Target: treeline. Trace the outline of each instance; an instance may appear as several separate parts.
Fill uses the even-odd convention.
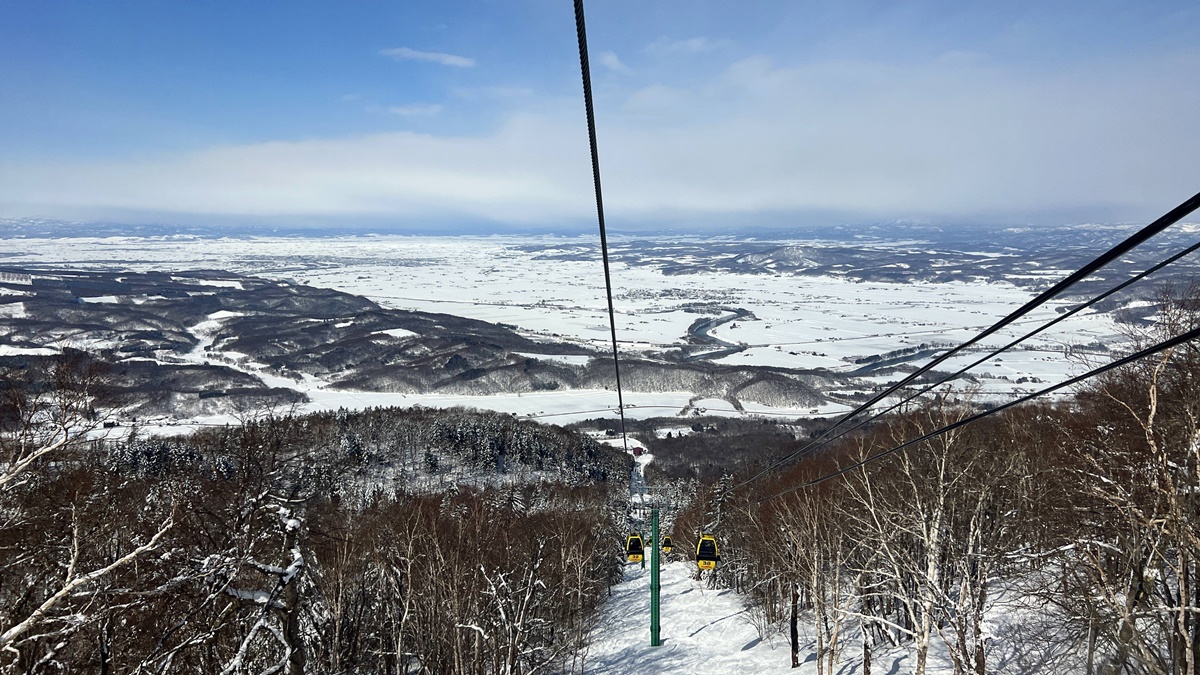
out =
[[[767,464],[773,459],[804,444],[795,437],[803,430],[807,433],[808,425],[802,427],[796,424],[783,424],[775,420],[757,420],[706,416],[686,420],[684,424],[686,431],[662,438],[646,432],[636,434],[654,456],[654,460],[644,468],[647,481],[654,483],[685,480],[695,480],[713,482],[726,473],[743,473]]]
[[[946,396],[893,415],[770,478],[729,494],[733,476],[707,488],[677,520],[676,533],[715,528],[725,545],[715,579],[748,594],[761,625],[789,632],[796,646],[798,614],[813,631],[819,673],[837,673],[849,657],[870,674],[873,653],[909,649],[916,674],[925,673],[932,649],[944,650],[956,673],[989,673],[1002,667],[1034,672],[1141,673],[1160,675],[1195,675],[1200,669],[1200,348],[1192,343],[1164,352],[1098,379],[1069,399],[1014,408],[856,467],[893,447],[978,412],[969,399]],[[1200,325],[1200,307],[1192,294],[1164,303],[1153,331],[1135,338],[1136,345],[1147,345]]]
[[[210,429],[177,440],[141,439],[115,444],[84,440],[83,429],[103,422],[103,410],[94,406],[105,378],[83,356],[7,373],[0,406],[4,459],[0,479],[0,672],[199,673],[486,673],[581,672],[594,609],[622,571],[612,543],[619,541],[627,500],[629,459],[568,432],[493,414],[389,410],[302,416],[263,414],[237,427]],[[539,481],[447,486],[441,491],[368,481],[410,450],[420,465],[428,453],[496,474],[518,466],[538,467]]]
[[[458,408],[438,409],[416,406],[409,408],[371,408],[356,412],[341,410],[308,414],[291,420],[302,432],[309,473],[321,467],[337,467],[336,482],[325,481],[329,490],[339,492],[383,489],[413,492],[440,492],[465,484],[477,487],[525,483],[541,478],[577,485],[628,480],[632,462],[625,454],[571,430],[517,418],[510,414]],[[142,437],[136,433],[110,447],[108,451],[136,470],[163,473],[177,464],[204,461],[204,447],[225,447],[238,441],[244,430],[236,427],[205,429],[187,437]],[[252,422],[267,411],[260,410],[244,419]],[[286,411],[276,408],[270,415],[288,417]]]

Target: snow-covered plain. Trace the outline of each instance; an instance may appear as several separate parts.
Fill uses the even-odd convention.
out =
[[[446,313],[513,325],[527,335],[571,340],[604,350],[609,338],[599,261],[530,253],[525,247],[547,244],[547,237],[390,237],[208,239],[191,237],[76,239],[0,239],[0,255],[20,267],[173,271],[219,269],[331,288],[368,297],[390,307]],[[854,283],[840,278],[708,272],[667,275],[659,266],[615,264],[617,331],[623,350],[653,353],[679,348],[696,318],[717,316],[726,308],[745,309],[753,316],[715,326],[710,335],[748,348],[719,360],[726,364],[861,371],[866,357],[928,345],[930,350],[961,342],[1028,300],[1031,291],[1011,285],[964,282],[933,284]],[[801,668],[791,670],[785,636],[762,632],[740,597],[728,590],[712,590],[691,579],[693,565],[678,561],[665,565],[662,578],[662,647],[649,647],[649,573],[632,565],[605,608],[588,657],[587,673],[816,673],[811,630],[802,630]],[[256,375],[267,385],[299,389],[310,397],[306,410],[399,405],[482,407],[557,423],[615,414],[616,392],[604,390],[555,391],[489,396],[420,395],[332,390],[316,378],[289,379],[268,373],[266,367],[226,351],[234,367]],[[1036,388],[1034,379],[1052,383],[1083,370],[1083,364],[1066,356],[1083,345],[1114,344],[1121,339],[1106,316],[1086,313],[979,367],[979,388],[993,394]],[[739,415],[725,400],[691,400],[689,392],[627,393],[625,414],[631,418],[670,416],[689,408],[708,414]],[[206,350],[229,311],[196,316],[191,328],[200,345],[182,360],[199,363],[213,357]],[[206,424],[238,423],[232,415],[142,423],[161,432],[185,432]],[[914,660],[906,649],[874,654],[876,673],[909,672]],[[997,346],[1057,313],[1068,304],[1055,302],[988,342]],[[1025,647],[1018,639],[1002,642],[996,673],[1045,672],[1023,666],[1009,653]],[[747,403],[748,413],[801,415],[838,413],[837,406],[792,411]],[[933,650],[930,675],[951,673],[944,651]],[[0,317],[21,318],[26,310],[20,302],[0,306]],[[862,666],[849,648],[838,672],[856,672]],[[594,244],[593,237],[559,238],[565,249]],[[0,347],[0,355],[41,352],[42,348]],[[976,352],[954,359],[948,366],[964,365],[983,354]],[[666,425],[659,433],[688,433],[688,426]],[[1067,270],[1045,270],[1048,281],[1062,277]],[[863,374],[865,380],[882,383],[892,376]],[[583,357],[551,357],[575,364]],[[653,458],[643,453],[639,468]]]
[[[23,267],[176,271],[217,269],[287,280],[363,295],[388,307],[453,314],[516,326],[524,334],[572,341],[605,351],[610,345],[600,260],[560,254],[595,245],[594,237],[475,236],[357,236],[322,238],[273,237],[218,239],[181,236],[145,238],[0,239],[0,255]],[[853,372],[862,368],[861,359],[901,349],[938,348],[963,341],[1028,300],[1032,292],[1007,283],[858,283],[841,278],[712,272],[664,274],[660,264],[631,265],[613,264],[617,335],[624,352],[654,353],[681,348],[690,325],[698,318],[719,316],[725,307],[747,309],[753,316],[717,325],[709,334],[747,349],[719,359],[720,363]],[[1035,388],[1021,377],[1053,382],[1083,370],[1078,361],[1064,356],[1078,345],[1116,343],[1120,339],[1107,315],[1084,313],[1027,342],[1027,350],[1011,352],[978,368],[980,391],[995,394]],[[324,391],[321,382],[282,380],[268,384],[302,389],[313,399],[310,409],[375,405],[465,405],[567,421],[580,417],[580,411],[615,412],[612,391],[566,391],[490,397],[451,397]],[[687,393],[626,396],[634,414],[675,414],[687,405]],[[987,343],[998,347],[1036,323],[1057,315],[1068,303],[1053,302]],[[208,331],[220,317],[197,317],[197,333]],[[803,415],[815,410],[773,410],[757,406],[759,412]],[[965,364],[983,354],[975,351],[948,365]],[[1046,270],[1048,280],[1063,277],[1067,271]],[[707,410],[715,413],[729,405],[718,401]]]

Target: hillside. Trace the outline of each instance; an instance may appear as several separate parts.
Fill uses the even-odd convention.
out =
[[[215,271],[180,272],[33,271],[6,267],[0,277],[0,359],[11,364],[65,347],[96,353],[112,365],[132,415],[167,414],[175,418],[303,401],[307,390],[480,395],[580,389],[601,390],[611,386],[612,368],[603,354],[571,341],[529,337],[505,325],[445,314],[389,309],[360,296],[307,285]],[[701,359],[628,359],[623,365],[624,385],[633,392],[689,392],[697,398],[725,399],[737,407],[743,401],[807,408],[827,402],[822,390],[845,384],[844,379],[829,372],[714,364]]]

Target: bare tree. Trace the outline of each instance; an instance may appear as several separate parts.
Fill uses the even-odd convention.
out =
[[[21,601],[0,603],[0,649],[19,661],[23,644],[44,642],[52,636],[66,636],[82,624],[97,617],[70,611],[71,599],[157,548],[175,523],[173,512],[165,517],[147,539],[130,543],[108,560],[98,560],[85,549],[85,534],[93,525],[83,521],[69,495],[62,495],[59,501],[47,503],[30,496],[69,473],[66,460],[82,452],[90,432],[99,427],[104,415],[98,408],[105,383],[102,366],[80,352],[66,350],[57,357],[5,373],[6,387],[0,390],[0,450],[4,459],[0,467],[0,510],[5,516],[0,528],[8,542],[0,568],[17,575],[40,564],[63,568],[61,575],[43,576],[40,583],[21,589]],[[28,547],[18,542],[31,534],[36,538],[56,542],[50,546]],[[36,522],[52,527],[53,532],[40,533],[30,526]],[[42,658],[52,658],[64,644],[54,643]]]
[[[1066,583],[1080,591],[1063,599],[1071,612],[1087,621],[1092,637],[1106,653],[1098,667],[1100,673],[1132,671],[1168,675],[1196,675],[1200,658],[1197,581],[1200,552],[1200,515],[1196,496],[1200,493],[1200,347],[1190,342],[1108,375],[1080,396],[1081,415],[1094,422],[1076,442],[1082,459],[1074,474],[1078,502],[1087,506],[1086,531],[1076,545],[1064,548]],[[1149,330],[1133,335],[1135,347],[1159,341],[1200,324],[1196,287],[1177,294],[1164,294],[1155,323]]]

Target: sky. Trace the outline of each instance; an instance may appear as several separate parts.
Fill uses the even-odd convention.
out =
[[[734,231],[750,228],[913,221],[1004,224],[1144,221],[1159,216],[1200,189],[1200,3],[1180,2],[903,2],[775,0],[591,0],[586,7],[606,216],[613,229],[671,228]],[[180,224],[368,225],[397,230],[526,229],[579,232],[596,225],[572,2],[568,0],[310,1],[42,0],[0,3],[0,217]]]

